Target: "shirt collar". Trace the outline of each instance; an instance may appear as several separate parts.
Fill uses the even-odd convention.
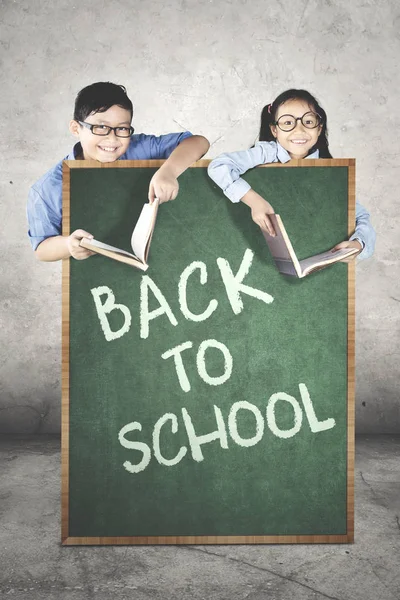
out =
[[[277,157],[279,162],[281,163],[285,163],[291,160],[291,158],[289,154],[286,149],[284,149],[277,141]],[[309,159],[319,158],[319,150],[318,149],[304,158]]]
[[[76,160],[78,155],[82,154],[82,148],[80,142],[79,142],[75,144],[72,150],[68,155],[66,160]]]

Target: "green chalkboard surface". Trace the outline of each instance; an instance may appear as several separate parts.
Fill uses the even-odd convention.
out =
[[[120,544],[350,542],[353,538],[354,266],[340,263],[299,280],[279,274],[246,205],[230,203],[207,175],[207,161],[200,161],[181,176],[178,199],[160,206],[146,273],[99,255],[82,261],[66,260],[63,266],[62,544]],[[299,260],[323,251],[346,239],[354,221],[354,160],[307,160],[253,169],[244,178],[281,213]],[[105,243],[130,251],[130,236],[147,195],[149,181],[162,161],[125,161],[104,165],[82,161],[64,162],[63,193],[64,235],[81,227]]]

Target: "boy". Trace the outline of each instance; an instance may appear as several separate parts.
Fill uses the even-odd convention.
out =
[[[93,159],[102,162],[112,162],[119,160],[167,159],[151,179],[148,196],[150,203],[158,196],[160,203],[175,199],[179,190],[178,176],[208,151],[209,143],[207,139],[201,136],[193,136],[189,131],[158,136],[135,133],[131,125],[133,110],[132,103],[126,93],[125,87],[108,82],[98,82],[83,88],[77,95],[74,114],[69,126],[70,131],[79,141],[65,159],[72,160]],[[56,261],[71,256],[79,260],[87,258],[94,253],[79,246],[82,237],[94,237],[89,233],[79,228],[68,237],[61,236],[62,208],[62,160],[31,187],[28,198],[27,213],[29,228],[28,234],[37,258],[42,261]]]

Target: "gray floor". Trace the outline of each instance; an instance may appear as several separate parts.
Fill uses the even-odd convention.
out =
[[[60,547],[60,446],[58,438],[38,437],[22,439],[4,438],[0,443],[0,594],[6,598],[34,600],[132,599],[137,600],[157,599],[194,600],[224,599],[269,600],[320,600],[324,598],[343,600],[400,600],[400,437],[390,436],[359,437],[356,446],[356,540],[354,545],[295,546],[99,547]]]

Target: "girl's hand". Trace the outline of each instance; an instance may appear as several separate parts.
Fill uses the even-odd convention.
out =
[[[355,260],[355,259],[362,250],[363,248],[361,243],[357,240],[354,240],[350,241],[344,241],[336,245],[331,251],[333,252],[340,249],[347,248],[355,248],[359,250],[360,251],[356,253],[338,262],[340,262],[349,263]]]
[[[249,190],[243,197],[241,201],[248,205],[251,210],[251,215],[254,222],[265,232],[274,237],[276,235],[271,221],[268,216],[270,214],[274,214],[274,210],[270,203],[268,202],[253,190]]]
[[[150,182],[148,197],[150,205],[157,196],[161,203],[176,199],[179,189],[179,185],[177,179],[169,169],[163,165],[153,176]]]
[[[95,254],[94,252],[80,246],[80,242],[82,238],[93,239],[93,235],[81,229],[77,229],[67,238],[67,247],[69,252],[72,257],[78,260],[82,260],[87,258]]]

